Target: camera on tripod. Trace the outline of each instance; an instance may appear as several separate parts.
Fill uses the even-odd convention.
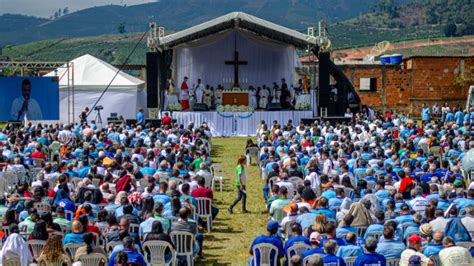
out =
[[[99,111],[105,108],[101,105],[94,107],[94,110]]]

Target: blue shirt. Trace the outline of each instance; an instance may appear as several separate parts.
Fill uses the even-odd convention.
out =
[[[342,203],[342,202],[344,199],[344,197],[334,197],[336,198],[332,198],[328,201],[329,203],[329,207],[330,209],[334,207],[340,207]]]
[[[320,240],[320,247],[323,247],[324,246],[324,242],[330,240],[334,240],[338,246],[342,246],[346,245],[345,241],[341,238],[337,238],[337,237],[335,238],[324,238]]]
[[[383,231],[384,226],[383,223],[376,223],[378,224],[373,224],[368,227],[365,233],[364,238],[365,239],[367,239],[369,233],[373,233],[377,232],[378,233],[382,233]]]
[[[325,254],[323,249],[321,248],[312,248],[314,249],[310,249],[306,251],[305,251],[301,254],[301,258],[302,260],[306,257],[316,254]]]
[[[330,266],[328,265],[346,266],[346,264],[343,258],[330,254],[328,254],[323,257],[323,264]]]
[[[339,247],[337,251],[336,255],[343,258],[352,257],[357,257],[363,254],[363,249],[359,246],[351,243],[344,246]]]
[[[121,250],[127,254],[128,258],[128,264],[133,264],[146,265],[146,264],[142,256],[138,253],[130,249],[126,248],[126,249]],[[108,266],[115,266],[116,264],[116,259],[115,259],[118,253],[119,252],[113,252],[108,263]]]
[[[336,197],[336,193],[335,190],[328,190],[324,191],[321,195],[323,197],[327,198],[329,200]]]
[[[138,112],[136,116],[137,120],[137,124],[144,126],[145,124],[144,114],[142,112]]]
[[[163,194],[159,193],[154,196],[153,197],[154,202],[157,203],[155,202],[160,202],[164,205],[165,205],[171,201],[171,199],[167,194]]]
[[[315,221],[317,214],[311,213],[304,213],[306,214],[299,215],[296,219],[296,220],[301,226],[303,230],[313,225]]]
[[[83,234],[69,233],[70,234],[66,234],[64,238],[63,243],[65,246],[68,243],[84,243]]]
[[[474,206],[474,198],[458,198],[453,201],[453,202],[459,210],[462,210],[469,206]]]
[[[386,266],[386,258],[383,256],[379,254],[375,253],[366,253],[361,256],[358,256],[358,257],[354,263],[354,266],[375,265],[382,266]]]
[[[278,254],[271,253],[271,257],[273,258],[276,256],[280,256],[281,258],[284,254],[283,244],[281,239],[276,236],[275,236],[262,235],[255,238],[250,247],[250,251],[253,252],[253,247],[258,244],[266,243],[274,245],[278,250]],[[258,253],[252,255],[256,256],[256,261],[259,262],[260,260],[260,254]],[[273,265],[273,259],[270,264]],[[253,262],[252,260],[252,265],[254,265]]]
[[[428,107],[426,107],[422,109],[422,119],[423,121],[430,120],[430,108]]]
[[[339,238],[344,238],[347,233],[351,232],[357,235],[357,228],[352,227],[348,226],[342,226],[344,227],[336,228],[336,236]]]
[[[405,246],[402,242],[394,240],[379,240],[379,242],[377,246],[376,253],[377,253],[384,256],[385,258],[390,259],[395,258],[399,258],[401,257],[401,253],[405,250]]]
[[[443,245],[441,244],[432,243],[428,243],[425,247],[423,251],[423,254],[428,257],[432,256],[433,255],[438,255],[441,250],[443,249]]]
[[[398,224],[402,224],[408,222],[413,222],[413,215],[409,214],[403,214],[399,216],[395,218],[395,219]]]
[[[310,212],[317,215],[318,214],[325,214],[326,218],[328,218],[335,219],[336,217],[335,218],[335,213],[332,211],[326,208],[321,208],[318,210],[313,210]]]

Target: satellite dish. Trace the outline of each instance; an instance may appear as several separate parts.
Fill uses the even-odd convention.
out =
[[[371,50],[370,55],[374,56],[374,57],[382,55],[382,54],[388,50],[390,46],[390,42],[388,41],[383,41],[374,45],[374,46]]]

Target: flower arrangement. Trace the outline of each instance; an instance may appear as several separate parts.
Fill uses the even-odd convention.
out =
[[[253,112],[254,110],[251,106],[247,106],[241,105],[240,106],[234,105],[219,105],[216,110],[219,112]]]
[[[182,107],[180,103],[174,103],[176,104],[171,104],[168,106],[168,110],[171,111],[181,111],[182,109]]]
[[[299,103],[295,106],[296,111],[297,110],[310,110],[311,107],[309,103],[303,102]]]

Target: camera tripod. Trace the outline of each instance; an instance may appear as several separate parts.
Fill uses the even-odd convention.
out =
[[[100,114],[101,109],[96,109],[97,113],[96,117],[95,118],[96,124],[101,127],[99,128],[102,129],[102,123],[101,112]]]

